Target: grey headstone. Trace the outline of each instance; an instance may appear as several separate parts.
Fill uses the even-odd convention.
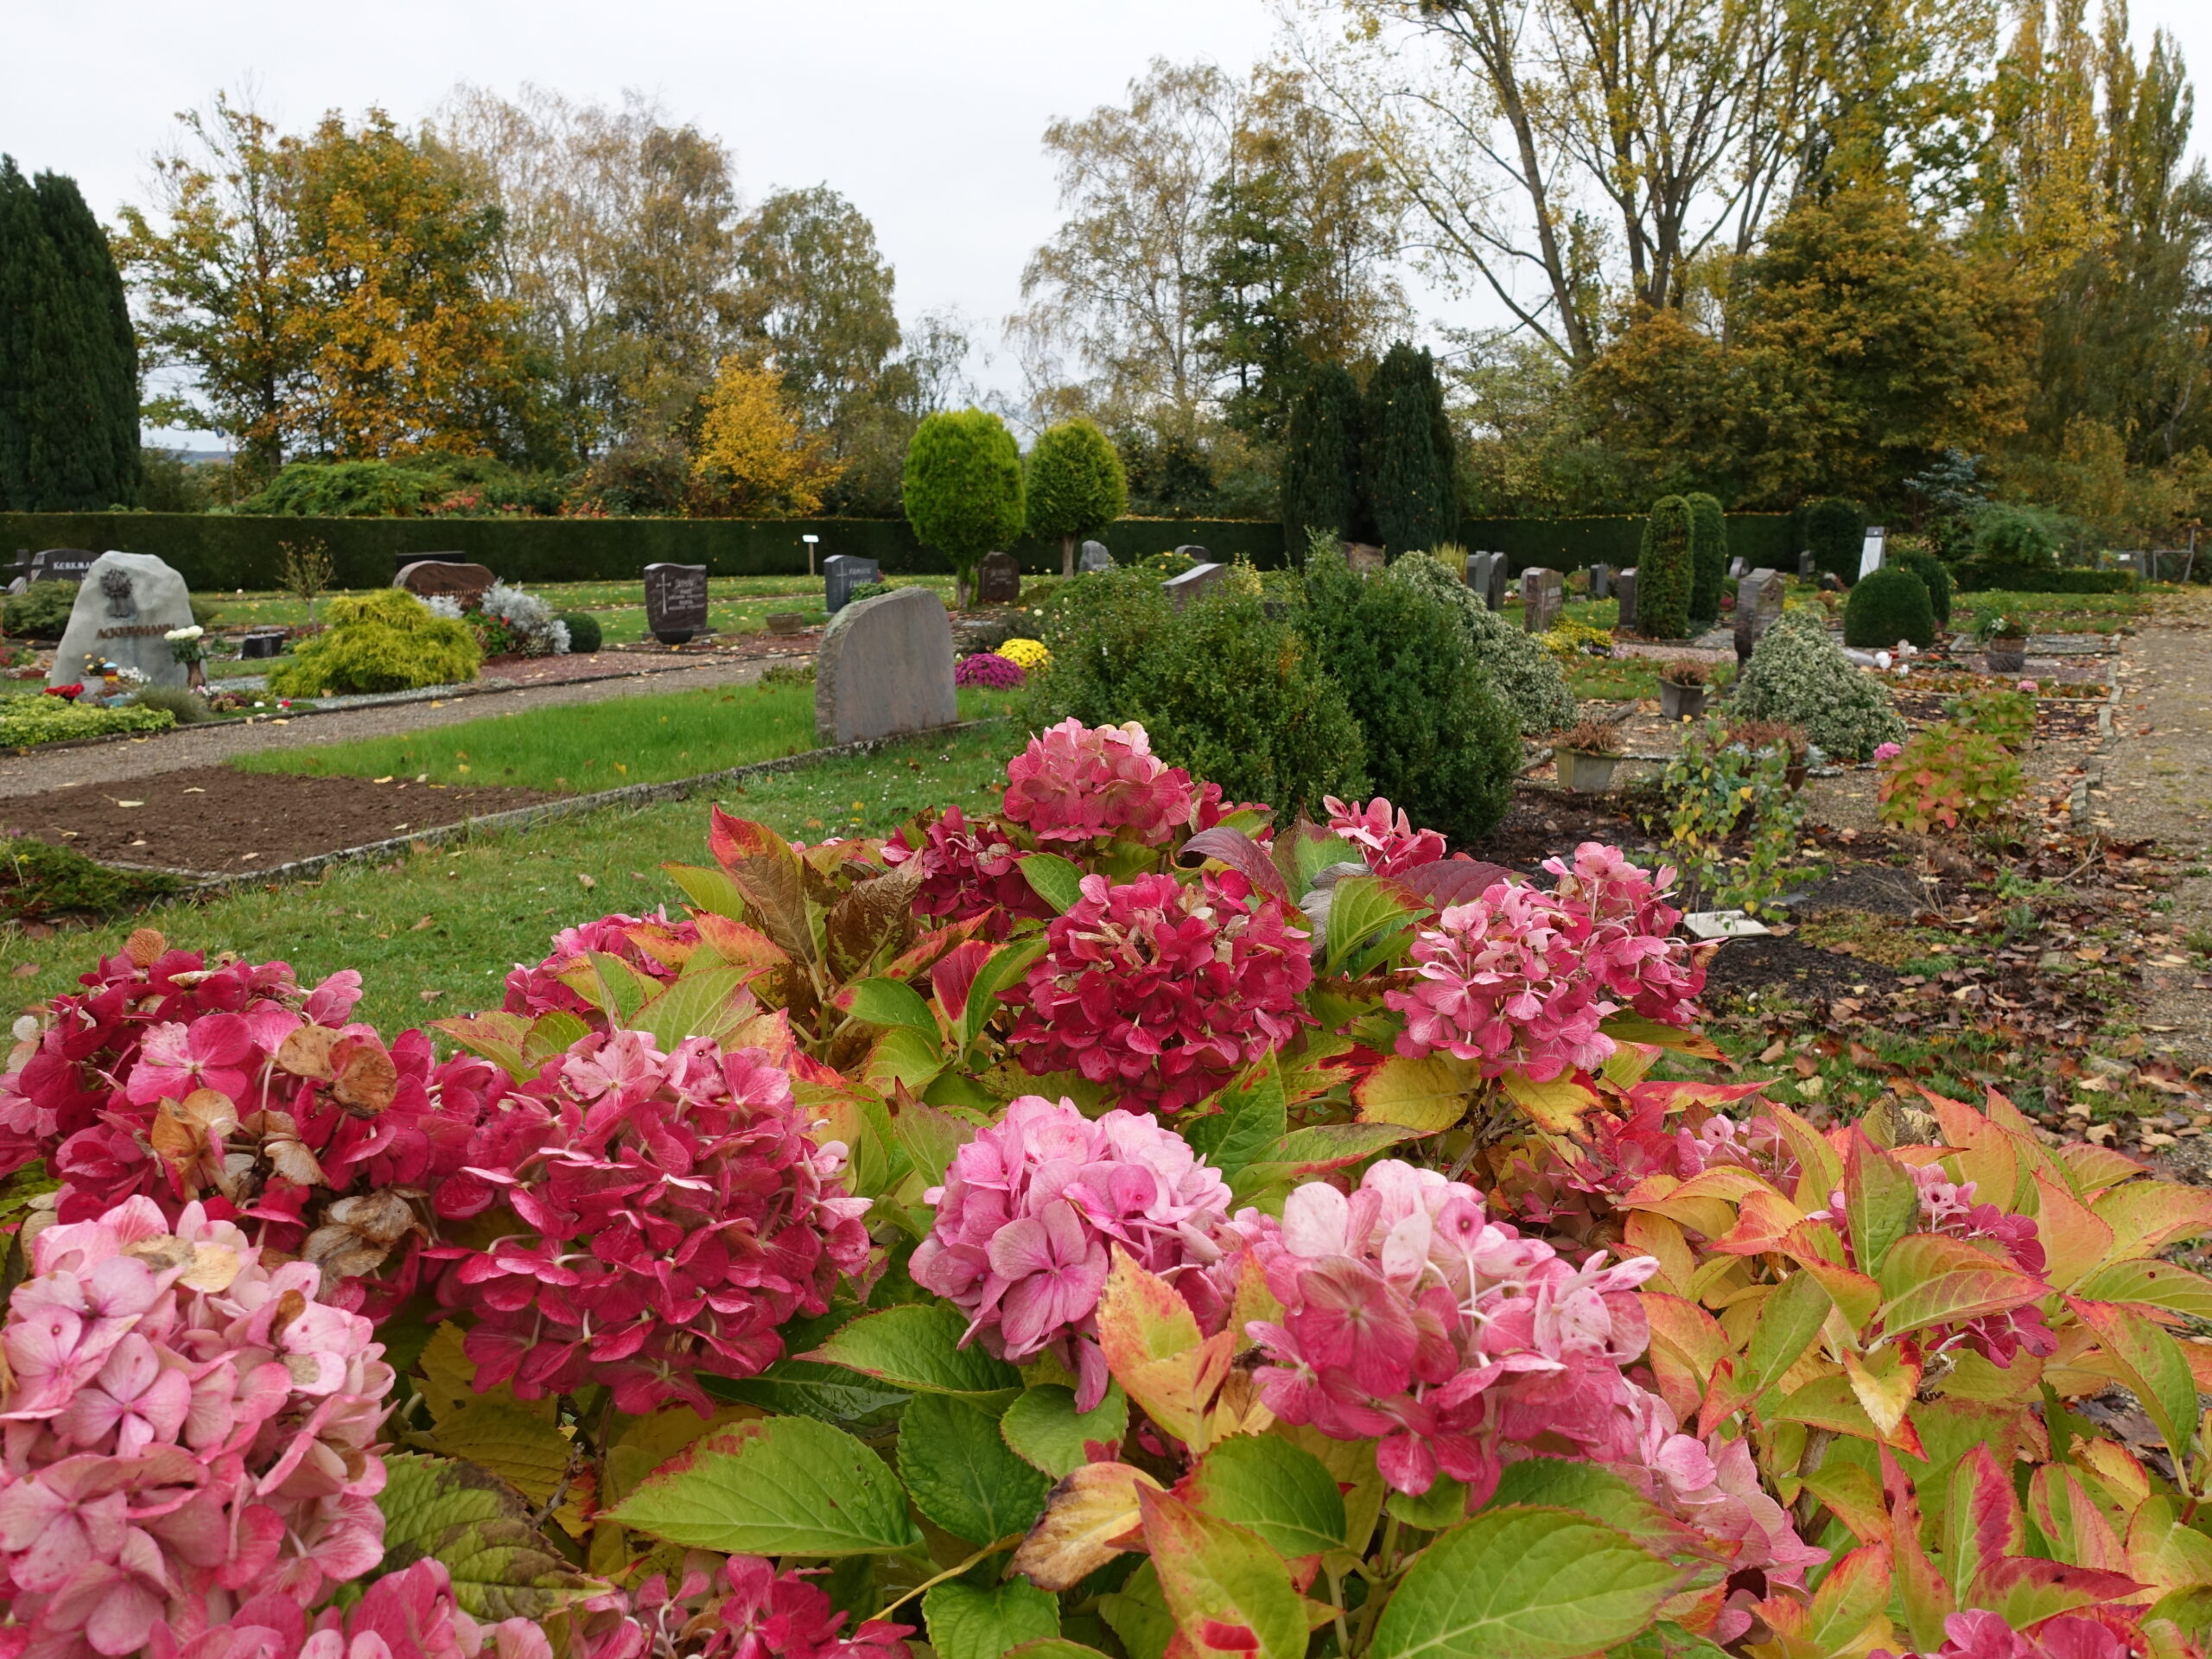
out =
[[[395,574],[416,563],[438,563],[463,565],[473,563],[466,553],[459,550],[409,550],[393,554]]]
[[[1521,586],[1524,611],[1524,629],[1532,634],[1548,632],[1556,621],[1563,607],[1564,580],[1560,572],[1545,568],[1533,568],[1522,573]]]
[[[1386,567],[1387,558],[1383,549],[1368,544],[1345,543],[1344,549],[1347,563],[1354,573],[1363,575],[1380,574]]]
[[[1503,612],[1505,607],[1510,574],[1510,556],[1503,551],[1493,551],[1491,555],[1484,597],[1487,607],[1494,613]]]
[[[1093,540],[1082,543],[1078,568],[1079,573],[1093,573],[1112,569],[1116,563],[1109,549],[1102,543]]]
[[[108,661],[142,671],[149,684],[183,688],[188,679],[186,666],[175,661],[164,636],[168,631],[192,625],[188,593],[182,576],[156,556],[110,550],[95,560],[84,576],[48,680],[49,686],[84,682],[99,662]]]
[[[1601,600],[1611,596],[1613,571],[1609,565],[1601,563],[1592,564],[1588,569],[1590,597],[1593,600]]]
[[[1631,568],[1619,572],[1616,579],[1618,609],[1618,627],[1632,632],[1637,627],[1637,569]]]
[[[1764,568],[1743,576],[1737,589],[1733,641],[1738,661],[1748,661],[1761,638],[1783,613],[1785,582],[1781,572]]]
[[[1484,551],[1476,551],[1466,554],[1463,573],[1463,579],[1466,585],[1480,593],[1485,588],[1491,555]]]
[[[880,562],[854,555],[832,555],[822,560],[821,567],[825,584],[825,609],[833,616],[842,612],[848,603],[853,588],[882,580]]]
[[[1229,567],[1219,563],[1206,563],[1198,564],[1190,570],[1163,582],[1162,587],[1178,611],[1183,609],[1192,596],[1209,591],[1220,583],[1227,575]]]
[[[1188,556],[1202,563],[1211,562],[1210,550],[1203,546],[1196,544],[1181,544],[1174,550],[1177,554]]]
[[[89,569],[100,556],[90,550],[73,549],[46,549],[31,555],[25,573],[29,582],[55,580],[82,581]]]
[[[648,630],[660,644],[683,645],[709,627],[708,567],[662,562],[645,566],[643,578]]]
[[[1469,555],[1465,580],[1482,598],[1487,608],[1493,613],[1502,610],[1504,603],[1509,562],[1506,555],[1500,552],[1480,551]]]
[[[1885,531],[1884,526],[1872,525],[1866,531],[1858,574],[1861,579],[1883,567],[1885,550]]]
[[[1816,566],[1813,552],[1809,550],[1801,551],[1798,559],[1797,574],[1801,579],[1810,579],[1815,573]]]
[[[392,584],[423,598],[449,595],[465,605],[480,598],[497,580],[490,569],[481,564],[433,558],[414,560],[402,566]]]
[[[1741,555],[1731,559],[1727,572],[1728,577],[1732,579],[1741,579],[1745,575],[1748,569],[1746,561]]]
[[[288,637],[283,630],[251,631],[240,642],[240,656],[242,659],[256,659],[272,658],[282,655]]]
[[[982,560],[978,568],[977,603],[984,605],[1013,605],[1020,603],[1020,574],[1019,563],[1012,554],[1001,551],[990,553]]]
[[[841,607],[824,632],[816,658],[816,715],[818,737],[826,744],[838,744],[946,726],[957,719],[950,624],[943,602],[929,588],[906,588]]]

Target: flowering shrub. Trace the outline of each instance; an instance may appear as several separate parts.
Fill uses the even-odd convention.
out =
[[[2000,817],[2022,791],[2019,762],[1996,736],[1951,722],[1939,722],[1913,734],[1894,756],[1882,764],[1878,790],[1878,812],[1882,821],[1917,833],[1986,823]]]
[[[2157,1181],[2115,1151],[2050,1142],[1999,1094],[1821,1129],[1763,1096],[1759,1076],[1695,1076],[1705,950],[1677,938],[1669,877],[1589,843],[1532,882],[1464,856],[1380,798],[1281,825],[1155,760],[1141,731],[1066,726],[1033,742],[995,812],[925,814],[893,836],[798,845],[717,810],[706,866],[670,866],[688,909],[587,921],[509,977],[504,1007],[438,1021],[455,1055],[353,1021],[357,976],[303,988],[285,965],[202,958],[146,931],[21,1025],[0,1087],[0,1168],[21,1172],[22,1274],[0,1339],[0,1659],[909,1659],[909,1636],[940,1656],[1549,1654],[1751,1659],[2203,1659],[2212,1464],[2199,1409],[2212,1364],[2178,1334],[2212,1300],[2177,1248],[2212,1230],[2212,1193]],[[2119,1387],[2133,1399],[2124,1441],[2091,1397]]]
[[[1951,700],[1947,711],[1960,724],[1992,738],[2015,753],[2027,747],[2035,732],[2036,711],[2032,690],[1983,690]]]
[[[567,653],[570,646],[569,629],[547,601],[503,582],[494,582],[467,613],[466,619],[486,655],[538,655]]]
[[[1007,640],[998,647],[998,654],[1016,664],[1027,672],[1033,672],[1049,666],[1052,659],[1052,652],[1041,641],[1031,639],[1017,638]]]
[[[1027,676],[1020,665],[997,652],[978,652],[962,658],[956,665],[954,677],[957,685],[995,690],[1017,689],[1026,683]]]

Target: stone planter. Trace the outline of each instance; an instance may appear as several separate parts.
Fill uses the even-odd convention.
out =
[[[1985,653],[1987,671],[1995,674],[2017,675],[2025,671],[2026,641],[2022,638],[1999,638],[1986,642]]]
[[[1615,770],[1620,763],[1620,756],[1554,748],[1555,765],[1560,786],[1571,792],[1605,793],[1611,790]]]
[[[1662,678],[1659,684],[1662,715],[1669,721],[1697,718],[1704,713],[1709,689],[1707,684],[1679,684]]]

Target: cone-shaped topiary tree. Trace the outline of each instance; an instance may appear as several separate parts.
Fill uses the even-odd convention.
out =
[[[105,235],[71,179],[48,173],[26,180],[10,158],[0,156],[0,509],[21,511],[95,511],[137,503],[140,463],[138,360],[124,293]]]
[[[1935,642],[1936,622],[1929,589],[1917,573],[1903,564],[1885,564],[1853,585],[1845,612],[1845,643],[1855,648],[1882,649],[1906,641],[1923,649]]]
[[[1637,630],[1652,639],[1677,639],[1688,637],[1694,581],[1692,508],[1684,497],[1669,495],[1654,504],[1644,531],[1639,556],[1637,600]]]
[[[1281,473],[1281,492],[1287,547],[1295,559],[1307,545],[1308,531],[1323,531],[1356,538],[1366,530],[1366,517],[1360,492],[1361,405],[1357,387],[1342,364],[1329,362],[1316,365],[1290,406]]]
[[[1363,475],[1376,535],[1391,555],[1414,549],[1431,549],[1457,534],[1456,493],[1448,420],[1444,416],[1442,395],[1430,353],[1402,342],[1392,346],[1370,380],[1365,397]]]
[[[1951,620],[1954,584],[1950,571],[1938,556],[1916,548],[1899,548],[1886,553],[1887,562],[1917,574],[1928,590],[1936,624],[1940,627],[1948,627]]]
[[[1694,623],[1710,624],[1718,621],[1728,559],[1726,515],[1719,500],[1708,493],[1698,493],[1686,497],[1692,516],[1693,582],[1689,616]]]
[[[945,554],[957,576],[956,607],[964,607],[972,591],[976,565],[985,554],[1007,548],[1021,532],[1025,521],[1022,466],[1015,442],[997,415],[971,408],[963,411],[933,413],[921,423],[910,443],[903,470],[903,500],[907,518],[919,541]]]
[[[1122,516],[1128,508],[1128,487],[1123,466],[1112,443],[1092,422],[1077,418],[1049,428],[1039,435],[1027,458],[1025,470],[1026,524],[1032,537],[1061,541],[1064,577],[1076,575],[1076,543]]]

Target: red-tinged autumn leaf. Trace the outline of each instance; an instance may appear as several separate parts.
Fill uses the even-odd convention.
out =
[[[1878,1452],[1882,1482],[1891,1516],[1891,1570],[1915,1648],[1932,1653],[1944,1641],[1943,1620],[1959,1609],[1954,1592],[1929,1558],[1924,1547],[1919,1505],[1912,1487],[1888,1447]]]
[[[738,861],[771,853],[789,854],[790,847],[775,831],[756,822],[737,818],[716,805],[710,814],[709,848],[713,856],[727,869]]]
[[[2026,1628],[2050,1617],[2133,1595],[2143,1586],[2126,1574],[2027,1556],[2024,1517],[2012,1482],[1986,1445],[1975,1445],[1965,1454],[1953,1476],[1948,1500],[1947,1565],[1954,1587],[1967,1605],[1988,1608],[2016,1628]]]
[[[1880,1287],[1873,1279],[1815,1255],[1790,1252],[1802,1270],[1819,1281],[1854,1332],[1863,1332],[1878,1310],[1882,1300]]]
[[[791,959],[787,953],[765,935],[739,921],[711,912],[702,912],[694,918],[702,943],[725,963],[754,974],[787,963]]]
[[[2113,1149],[2075,1141],[2057,1147],[2056,1155],[2066,1167],[2078,1192],[2090,1196],[2144,1174],[2146,1167],[2139,1161]]]
[[[2104,1570],[2124,1572],[2131,1567],[2128,1554],[2107,1516],[2073,1469],[2063,1464],[2046,1464],[2037,1468],[2031,1478],[2028,1503],[2040,1533],[2051,1543],[2060,1558]]]
[[[1878,1313],[1885,1332],[1892,1337],[1932,1325],[1955,1324],[2010,1311],[2050,1294],[2050,1287],[2033,1276],[2012,1268],[1966,1242],[1940,1234],[1916,1233],[1898,1239],[1889,1250],[1876,1274],[1889,1299]]]
[[[2095,1332],[2105,1369],[2134,1392],[2176,1457],[2185,1457],[2193,1443],[2197,1426],[2196,1378],[2182,1344],[2142,1313],[2113,1303],[2088,1301],[2069,1294],[2064,1304],[2082,1324]],[[2091,1361],[2085,1356],[2074,1363],[2088,1369]]]
[[[1250,1531],[1211,1516],[1170,1492],[1139,1490],[1144,1533],[1166,1601],[1180,1636],[1194,1656],[1258,1654],[1268,1659],[1301,1659],[1306,1650],[1308,1629],[1303,1603],[1282,1559]]]
[[[1417,1058],[1393,1055],[1369,1072],[1354,1086],[1353,1096],[1361,1122],[1396,1124],[1425,1135],[1452,1128],[1465,1114],[1471,1094],[1481,1084],[1480,1073],[1473,1065],[1442,1052]]]
[[[1582,1116],[1599,1103],[1598,1095],[1587,1085],[1576,1081],[1570,1073],[1541,1082],[1517,1071],[1506,1071],[1497,1080],[1508,1096],[1539,1127],[1554,1134],[1571,1134],[1580,1127]]]
[[[1393,884],[1422,904],[1440,910],[1478,898],[1492,886],[1514,874],[1507,867],[1470,860],[1446,859],[1415,867],[1391,879]]]
[[[931,984],[946,1020],[957,1027],[964,1015],[969,994],[978,972],[998,948],[985,941],[970,940],[946,953],[931,969]]]
[[[2162,1182],[2137,1182],[2102,1194],[2091,1206],[2095,1215],[2113,1229],[2113,1259],[2126,1259],[2153,1255],[2169,1245],[2212,1231],[2212,1190]]]
[[[1710,1249],[1725,1255],[1749,1255],[1786,1249],[1788,1235],[1805,1219],[1796,1205],[1771,1190],[1760,1187],[1745,1194],[1738,1209],[1736,1224],[1723,1235],[1710,1241]]]
[[[1141,1547],[1138,1489],[1147,1486],[1158,1491],[1159,1483],[1143,1471],[1119,1462],[1096,1462],[1075,1469],[1052,1489],[1045,1511],[1014,1554],[1010,1571],[1027,1575],[1039,1589],[1055,1593],[1071,1588],[1123,1551]]]
[[[1889,1249],[1916,1227],[1921,1211],[1916,1183],[1904,1164],[1876,1147],[1855,1124],[1849,1129],[1841,1189],[1845,1196],[1846,1220],[1860,1270],[1879,1275]]]
[[[1802,1209],[1825,1209],[1830,1194],[1841,1184],[1843,1160],[1822,1135],[1786,1105],[1764,1101],[1760,1111],[1775,1123],[1796,1157],[1801,1171],[1797,1190],[1789,1196]]]
[[[1816,1378],[1796,1389],[1778,1403],[1770,1402],[1764,1414],[1778,1421],[1798,1421],[1859,1439],[1886,1444],[1897,1451],[1925,1460],[1925,1451],[1909,1411],[1886,1436],[1878,1429],[1858,1397],[1847,1376],[1839,1373]]]
[[[1144,1269],[1116,1247],[1096,1311],[1101,1347],[1113,1376],[1161,1429],[1197,1451],[1206,1446],[1206,1408],[1226,1375],[1234,1350],[1234,1335],[1227,1331],[1203,1339],[1191,1309],[1168,1281]]]
[[[2112,1227],[2080,1202],[2073,1192],[2039,1171],[2033,1179],[2038,1203],[2036,1228],[2045,1251],[2045,1275],[2055,1289],[2069,1290],[2111,1254],[2113,1240]]]
[[[1197,868],[1205,860],[1216,860],[1243,874],[1255,888],[1287,905],[1295,903],[1283,876],[1272,861],[1268,851],[1242,831],[1224,825],[1197,833],[1187,839],[1175,855],[1175,862],[1185,868]]]
[[[1838,1654],[1852,1650],[1875,1620],[1882,1620],[1881,1634],[1886,1636],[1889,1626],[1885,1614],[1891,1596],[1892,1575],[1890,1548],[1885,1542],[1866,1545],[1846,1554],[1827,1574],[1810,1603],[1807,1633],[1821,1652]]]
[[[1651,1331],[1654,1363],[1674,1369],[1688,1380],[1694,1389],[1693,1398],[1701,1395],[1716,1366],[1733,1348],[1719,1321],[1694,1301],[1675,1296],[1647,1293],[1641,1298]]]

